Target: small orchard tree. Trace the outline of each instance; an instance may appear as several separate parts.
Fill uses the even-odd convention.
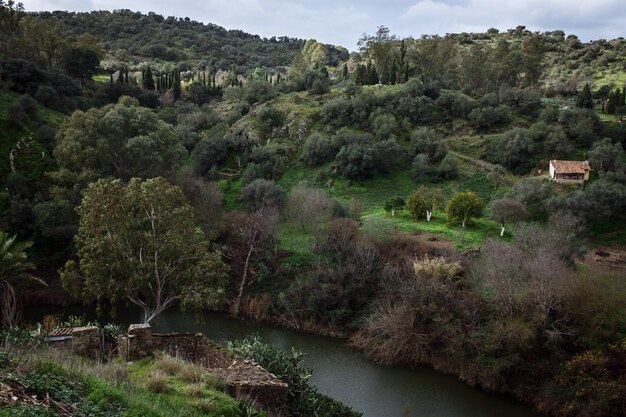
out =
[[[445,198],[442,191],[439,189],[426,189],[426,193],[425,200],[427,205],[426,212],[426,218],[429,223],[434,211],[439,208],[442,208],[445,201]]]
[[[467,221],[481,216],[484,208],[484,205],[481,199],[474,193],[470,191],[463,192],[458,192],[451,198],[446,207],[446,212],[448,216],[448,223],[451,224],[461,222],[462,227],[466,226]]]
[[[409,204],[408,202],[409,210],[415,219],[419,219],[421,216],[425,215],[427,221],[430,222],[434,210],[441,208],[445,200],[442,190],[434,188],[430,189],[422,186],[409,196]]]
[[[193,210],[179,188],[159,177],[143,181],[134,177],[126,187],[120,180],[100,180],[88,186],[78,210],[80,218],[79,231],[75,239],[78,265],[73,261],[68,261],[61,273],[63,285],[86,302],[106,300],[114,301],[124,299],[142,308],[144,312],[144,322],[149,323],[162,312],[178,302],[183,308],[199,308],[212,306],[222,298],[226,269],[219,253],[210,251],[208,243],[202,230],[194,224]]]
[[[406,204],[405,200],[398,196],[393,196],[388,199],[385,203],[384,207],[385,211],[390,212],[393,218],[394,215],[395,217],[395,212],[401,210],[405,208]]]
[[[425,193],[423,193],[423,187],[421,187],[413,193],[408,196],[407,201],[407,207],[413,219],[418,220],[424,215],[428,206],[425,197]]]
[[[491,214],[490,218],[500,223],[501,229],[500,236],[503,236],[505,231],[505,225],[509,223],[525,220],[530,216],[524,204],[516,199],[505,197],[504,198],[496,199],[491,202],[490,207]]]

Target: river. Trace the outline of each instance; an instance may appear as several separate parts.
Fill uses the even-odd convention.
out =
[[[156,332],[201,332],[213,340],[224,341],[257,334],[266,342],[275,344],[287,350],[295,348],[306,354],[303,365],[314,370],[310,382],[320,391],[362,412],[365,417],[540,417],[532,409],[507,396],[487,393],[458,381],[454,376],[446,375],[426,367],[414,369],[381,366],[365,358],[339,340],[333,338],[301,333],[261,323],[237,320],[220,313],[204,313],[202,323],[195,322],[191,316],[176,310],[169,310],[162,314],[153,326]],[[25,314],[26,318],[37,319],[43,314],[81,314],[85,311],[74,307],[69,309],[31,308]],[[140,321],[139,311],[119,311],[116,321],[126,324]]]

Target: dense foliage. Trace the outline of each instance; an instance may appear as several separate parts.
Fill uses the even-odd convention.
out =
[[[105,303],[127,298],[146,309],[146,318],[172,304],[215,306],[239,316],[272,320],[301,329],[351,336],[354,344],[376,360],[391,364],[430,364],[487,389],[508,392],[550,413],[575,416],[616,415],[622,408],[616,395],[625,385],[616,365],[623,359],[625,291],[613,273],[583,270],[598,267],[581,256],[585,249],[624,243],[626,187],[623,68],[626,44],[623,39],[583,42],[560,31],[534,33],[521,26],[505,32],[467,33],[400,39],[383,26],[373,35],[364,35],[354,53],[311,40],[267,39],[183,19],[127,11],[25,14],[17,4],[0,2],[0,118],[2,230],[26,242],[19,258],[52,285],[44,293],[60,291],[56,271],[69,260],[65,283],[89,283],[78,291],[84,299]],[[550,159],[590,161],[591,178],[582,185],[554,183],[547,175]],[[248,341],[250,356],[257,348],[283,364],[286,379],[300,376],[298,364],[256,341]],[[327,403],[303,388],[305,399],[292,407],[314,408]],[[15,276],[10,279],[17,298],[32,294]],[[158,285],[164,267],[169,285]],[[154,285],[169,294],[153,297]]]

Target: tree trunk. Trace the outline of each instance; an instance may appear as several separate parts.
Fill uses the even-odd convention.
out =
[[[504,224],[501,224],[501,231],[500,236],[503,237],[505,230]]]
[[[426,214],[427,222],[430,222],[432,214],[432,211],[426,210]]]
[[[238,295],[234,309],[233,314],[236,318],[238,316],[243,292],[247,279],[250,260],[254,249],[254,245],[251,245],[248,252],[244,266],[244,269],[241,284],[239,290]]]
[[[465,228],[466,220],[466,216],[464,216],[462,222],[462,227]]]
[[[392,209],[391,211],[392,217],[395,217],[395,209]]]

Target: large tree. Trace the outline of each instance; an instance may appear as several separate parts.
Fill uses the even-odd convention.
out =
[[[122,97],[117,104],[91,109],[87,112],[77,111],[63,123],[57,135],[57,144],[54,153],[59,169],[50,174],[54,181],[54,186],[50,189],[51,199],[34,207],[38,225],[44,235],[58,239],[66,240],[75,234],[78,220],[74,208],[79,204],[82,190],[91,182],[108,177],[119,178],[126,182],[133,177],[149,178],[172,173],[181,163],[187,152],[179,140],[173,127],[162,121],[147,108],[140,107],[138,101],[129,97]]]
[[[74,261],[69,261],[62,272],[64,286],[80,296],[86,302],[108,300],[112,302],[124,299],[140,307],[144,312],[144,322],[149,323],[162,312],[176,303],[184,307],[199,308],[212,306],[222,298],[226,268],[221,259],[220,254],[209,250],[209,245],[202,230],[194,224],[193,211],[180,189],[160,177],[143,181],[134,177],[126,187],[120,180],[100,180],[90,185],[86,190],[81,204],[78,209],[80,220],[79,232],[75,239],[78,261],[78,269]]]

